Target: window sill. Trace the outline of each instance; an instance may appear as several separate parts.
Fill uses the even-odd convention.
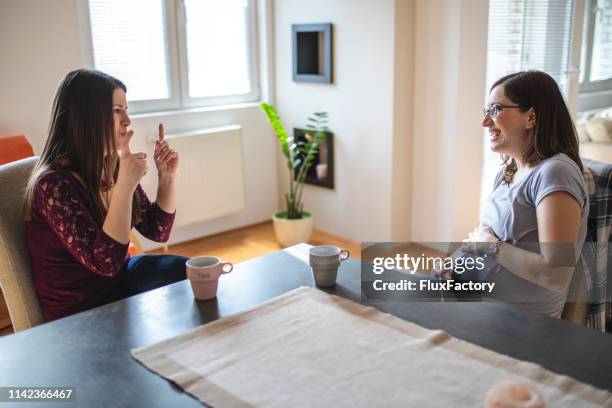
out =
[[[606,91],[584,92],[579,93],[578,100],[578,112],[582,113],[590,111],[597,110],[612,106],[612,90],[604,90]]]
[[[134,113],[130,115],[131,119],[136,119],[153,118],[188,114],[206,112],[230,111],[232,110],[249,109],[255,107],[259,107],[262,101],[251,102],[234,104],[210,106],[205,107],[189,108],[174,110],[169,110],[150,112]]]

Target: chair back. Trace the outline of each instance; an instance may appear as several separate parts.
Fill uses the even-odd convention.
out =
[[[0,185],[2,189],[0,193],[0,284],[9,312],[14,331],[20,331],[42,323],[43,319],[37,296],[35,290],[29,251],[25,235],[25,225],[23,215],[23,203],[25,188],[33,169],[39,158],[35,157],[31,157],[0,166]]]
[[[570,295],[573,290],[585,295],[586,313],[586,323],[589,327],[602,331],[607,331],[611,329],[610,324],[612,294],[608,291],[607,284],[612,277],[608,265],[612,266],[611,258],[612,254],[609,250],[612,228],[612,165],[598,161],[581,158],[585,169],[585,181],[590,203],[587,230],[587,239],[583,248],[581,262],[570,285]],[[574,295],[574,299],[583,297]]]

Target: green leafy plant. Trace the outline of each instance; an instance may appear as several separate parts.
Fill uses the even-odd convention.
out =
[[[287,166],[290,173],[290,179],[289,192],[285,193],[286,211],[278,215],[290,219],[299,219],[309,215],[308,213],[303,210],[302,195],[305,180],[309,169],[319,149],[320,143],[328,131],[327,122],[327,112],[315,112],[312,117],[308,118],[306,141],[296,141],[294,137],[287,132],[278,115],[273,105],[262,102],[261,106],[279,141],[282,153],[287,158]]]

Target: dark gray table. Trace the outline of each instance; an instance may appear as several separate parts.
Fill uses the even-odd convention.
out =
[[[283,251],[235,265],[233,273],[222,277],[217,300],[195,302],[188,282],[182,282],[34,328],[20,333],[0,338],[0,386],[70,386],[76,388],[77,402],[62,404],[71,407],[200,407],[201,403],[184,393],[174,385],[149,371],[131,357],[130,350],[156,343],[208,322],[247,309],[300,286],[312,286],[312,279],[307,265]],[[371,304],[384,311],[429,328],[442,329],[454,336],[513,357],[534,362],[558,373],[565,374],[598,387],[612,390],[612,336],[551,318],[522,312],[508,305],[483,303],[380,302]],[[350,260],[342,264],[337,285],[328,292],[361,302],[360,275],[360,262]],[[17,407],[62,406],[56,403],[37,404],[17,403]]]

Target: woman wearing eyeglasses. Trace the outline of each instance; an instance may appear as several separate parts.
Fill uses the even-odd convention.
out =
[[[495,82],[490,91],[488,104],[484,111],[482,126],[488,129],[491,149],[501,155],[503,164],[495,180],[494,187],[481,212],[480,225],[468,238],[463,250],[476,254],[492,256],[501,268],[496,268],[486,280],[496,282],[496,291],[500,297],[527,309],[556,317],[560,317],[577,261],[586,236],[589,204],[579,152],[576,130],[556,81],[544,72],[529,71],[508,75]]]

